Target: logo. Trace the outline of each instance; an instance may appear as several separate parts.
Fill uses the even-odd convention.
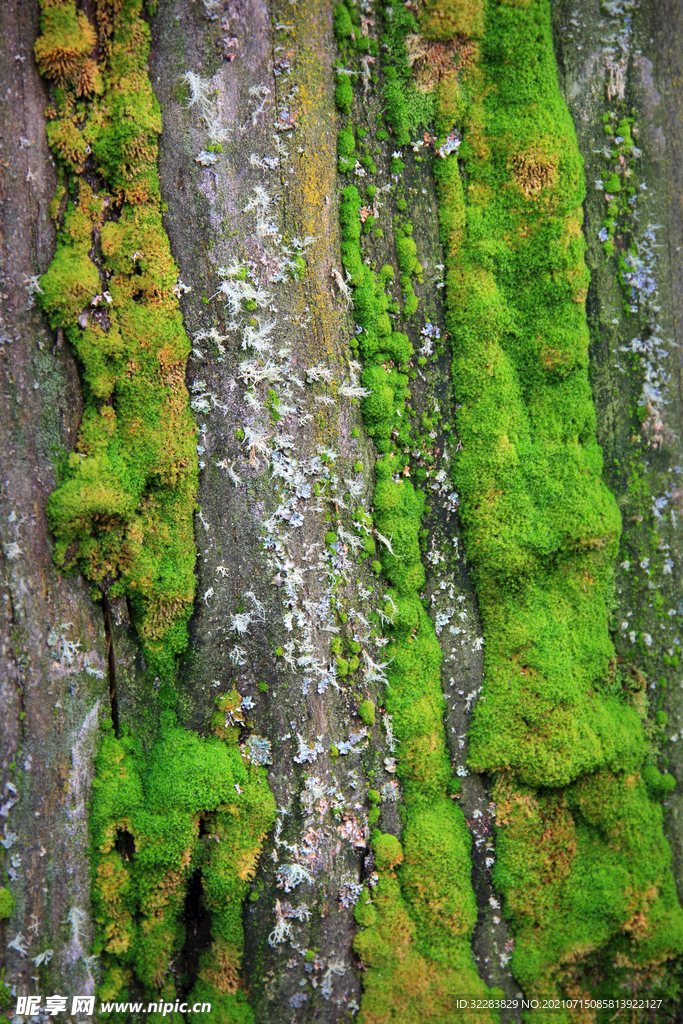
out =
[[[32,1016],[37,1015],[40,1009],[41,1000],[41,996],[19,996],[17,1003],[17,1015],[24,1016]]]
[[[41,995],[33,996],[19,996],[17,1002],[16,1015],[23,1017],[37,1017],[41,1010]],[[70,1015],[81,1014],[92,1016],[94,1012],[95,996],[73,996]],[[66,1012],[68,1000],[66,996],[54,995],[46,998],[43,1010],[46,1015],[53,1016]]]
[[[92,1015],[94,1011],[95,996],[75,996],[72,1001],[72,1015],[79,1013],[83,1013],[87,1015]]]

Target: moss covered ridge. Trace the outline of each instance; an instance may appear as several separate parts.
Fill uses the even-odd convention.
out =
[[[85,408],[77,444],[64,463],[61,481],[49,501],[48,514],[57,541],[56,561],[65,567],[78,565],[89,579],[113,597],[128,596],[152,676],[172,677],[176,655],[186,647],[186,623],[195,596],[193,518],[197,484],[195,429],[185,384],[185,367],[190,348],[179,309],[179,277],[163,227],[156,159],[161,117],[146,71],[150,29],[141,16],[142,0],[96,0],[97,32],[72,0],[41,0],[41,34],[34,49],[38,68],[52,82],[47,138],[58,165],[59,185],[52,211],[58,226],[56,254],[40,283],[40,299],[52,327],[64,332],[77,354],[82,372]]]
[[[487,1022],[497,1019],[497,1013],[485,1008],[468,1013],[456,1011],[456,999],[463,994],[485,996],[487,991],[473,964],[470,942],[477,914],[470,876],[470,837],[464,816],[452,797],[457,788],[447,754],[443,721],[445,706],[440,679],[441,653],[433,626],[419,596],[426,579],[418,540],[426,498],[405,476],[412,433],[406,403],[410,396],[408,371],[415,352],[406,334],[392,329],[387,285],[395,274],[389,264],[378,273],[365,260],[360,238],[372,225],[357,186],[349,184],[341,193],[342,263],[351,288],[356,329],[354,344],[363,362],[363,385],[368,392],[362,401],[363,422],[377,449],[372,515],[378,536],[385,538],[376,567],[388,583],[383,614],[391,623],[385,661],[376,669],[386,676],[384,705],[399,743],[397,773],[404,788],[405,814],[401,838],[375,830],[371,840],[378,880],[365,888],[355,909],[360,930],[353,945],[364,964],[362,1004],[358,1020],[365,1024],[395,1020],[407,1024],[461,1020]],[[409,224],[395,223],[396,250],[404,296],[403,317],[407,320],[417,309],[417,299],[410,284],[410,272],[419,272]],[[353,4],[334,8],[337,39],[346,59],[357,59],[375,42],[358,30],[359,13]],[[349,172],[356,140],[350,123],[339,134],[340,173]],[[350,113],[354,96],[351,75],[343,74],[335,97],[341,112]],[[419,120],[431,106],[431,98],[421,97],[413,111]],[[377,194],[373,184],[366,188],[369,201]],[[364,168],[375,173],[366,154]],[[362,127],[356,137],[366,137]]]
[[[461,448],[454,471],[469,557],[473,568],[486,639],[484,695],[476,708],[470,738],[470,767],[494,774],[499,830],[495,877],[517,936],[512,970],[528,993],[617,996],[628,993],[673,995],[667,963],[683,952],[683,915],[677,902],[656,788],[649,784],[647,707],[642,678],[619,671],[608,628],[621,517],[602,477],[602,455],[595,438],[595,415],[588,376],[588,332],[584,308],[588,282],[582,234],[583,170],[573,128],[558,87],[547,0],[487,4],[480,56],[452,105],[452,124],[464,129],[459,153],[436,161],[447,268],[446,289]]]

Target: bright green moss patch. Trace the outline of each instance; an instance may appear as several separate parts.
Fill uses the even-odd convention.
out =
[[[359,715],[364,724],[369,726],[373,726],[375,722],[375,704],[369,700],[364,700],[359,707]]]
[[[93,894],[97,931],[94,948],[102,963],[101,998],[124,999],[141,986],[150,999],[161,994],[172,1001],[184,979],[172,973],[172,963],[186,940],[183,919],[185,893],[190,878],[200,873],[203,906],[211,915],[212,944],[200,957],[198,980],[191,995],[214,1004],[214,1020],[251,1021],[251,1012],[238,991],[240,965],[243,947],[242,906],[264,837],[275,817],[274,801],[266,783],[265,770],[249,764],[237,745],[234,726],[223,732],[227,739],[205,738],[177,727],[168,711],[157,743],[145,757],[139,743],[126,735],[118,739],[108,729],[98,756],[90,822],[93,847]]]
[[[355,140],[352,127],[348,126],[339,132],[337,143],[338,161],[338,169],[340,173],[346,173],[352,170],[355,164]]]
[[[176,657],[186,646],[185,624],[193,602],[195,553],[192,520],[198,483],[195,432],[183,376],[189,348],[177,301],[178,274],[162,224],[156,161],[160,113],[146,73],[150,29],[141,17],[141,0],[126,0],[113,11],[107,3],[98,4],[97,32],[71,2],[52,3],[43,2],[42,33],[34,49],[41,72],[56,83],[47,131],[52,151],[69,176],[67,203],[59,225],[56,254],[41,282],[41,302],[53,328],[64,330],[78,357],[82,372],[85,404],[80,434],[47,509],[56,540],[56,560],[62,567],[76,566],[112,595],[129,597],[152,675],[171,677]],[[88,181],[81,176],[87,161]]]
[[[417,1024],[421,1021],[442,1022],[454,1020],[453,1009],[456,1000],[466,990],[484,995],[483,987],[473,968],[469,942],[463,941],[456,946],[451,939],[448,961],[435,962],[425,950],[418,929],[405,901],[400,881],[389,871],[383,871],[378,885],[372,891],[372,903],[366,889],[361,895],[355,909],[356,920],[363,930],[356,937],[354,947],[368,969],[364,975],[364,992],[359,1020],[367,1024],[379,1024],[393,1019],[404,1024]],[[469,1024],[483,1024],[496,1018],[487,1010],[458,1012],[457,1019]]]
[[[652,799],[663,799],[676,787],[676,779],[671,775],[661,773],[653,764],[648,764],[643,767],[642,772],[642,778]]]
[[[335,5],[333,19],[335,36],[339,45],[342,45],[354,35],[353,26],[349,12],[346,6],[342,3]]]
[[[7,888],[0,888],[0,920],[8,919],[11,915],[14,907],[14,898]]]
[[[446,255],[447,325],[453,340],[453,374],[460,441],[454,473],[469,559],[473,569],[486,640],[484,695],[474,711],[469,758],[471,768],[494,775],[499,828],[495,877],[516,935],[513,972],[528,994],[567,994],[590,988],[591,994],[615,997],[627,990],[668,994],[664,962],[683,951],[683,916],[677,903],[658,802],[671,783],[652,766],[642,767],[650,746],[642,720],[647,708],[644,694],[617,666],[608,624],[621,523],[616,503],[602,480],[602,455],[595,438],[595,414],[588,377],[587,278],[581,229],[584,183],[573,127],[558,88],[547,1],[488,5],[480,61],[465,82],[470,97],[459,154],[437,162],[442,238]],[[466,189],[460,181],[458,159],[465,161]]]
[[[350,113],[353,100],[353,90],[348,75],[343,73],[339,73],[337,83],[335,90],[335,102],[339,111],[345,114]]]
[[[373,833],[372,842],[372,847],[377,865],[380,870],[386,869],[390,870],[398,866],[403,860],[403,852],[400,841],[392,834],[383,834],[377,830]]]

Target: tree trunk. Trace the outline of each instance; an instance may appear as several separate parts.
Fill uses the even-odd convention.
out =
[[[679,3],[445,0],[388,7],[317,0],[160,0],[141,12],[141,0],[9,0],[0,8],[2,99],[2,534],[3,600],[1,702],[4,889],[0,888],[0,944],[9,1017],[22,996],[91,995],[117,1019],[184,1014],[179,1003],[210,1002],[209,1020],[244,1022],[522,1021],[522,999],[659,999],[632,1020],[677,1021],[683,946],[683,855],[680,540],[683,518],[680,328],[682,255]],[[558,544],[525,534],[525,562],[514,562],[527,451],[539,452],[547,400],[565,451],[532,515],[551,533],[558,492],[567,535]],[[96,486],[121,495],[139,470],[135,507],[58,515],[55,495],[87,493],[86,469],[127,421]],[[578,246],[575,266],[541,261],[506,279],[509,252],[538,230]],[[515,18],[552,80],[520,103],[510,90]],[[72,268],[58,281],[72,303],[50,290],[87,192],[99,205],[83,235],[90,293]],[[566,357],[552,339],[566,307],[547,298],[561,279],[574,292],[572,344],[589,331],[588,356]],[[152,382],[177,417],[159,443],[138,375],[153,350]],[[567,149],[551,155],[527,125],[567,109]],[[533,441],[488,432],[519,398]],[[551,190],[582,190],[568,168],[575,154],[587,180],[582,222]],[[597,436],[604,458],[588,454],[577,485],[562,492],[564,467]],[[182,589],[181,543],[193,519],[195,598]],[[523,296],[540,281],[533,366],[514,361],[535,329]],[[563,379],[574,380],[587,427],[561,411]],[[558,1020],[613,1020],[614,1007],[558,1011]],[[574,534],[575,499],[586,478],[596,490]],[[511,639],[510,621],[529,601],[536,625]],[[85,342],[98,323],[97,344],[112,346],[95,373]],[[556,676],[542,668],[551,633],[563,651]],[[508,707],[495,682],[501,663],[519,705]],[[494,225],[492,209],[514,190],[509,223]],[[601,752],[579,761],[588,721]],[[597,579],[602,611],[576,611],[582,592],[591,601]],[[55,126],[76,134],[82,156],[70,156]],[[161,134],[145,98],[147,76],[161,111]],[[462,1013],[458,998],[508,1000]],[[487,327],[478,350],[473,310],[480,300]],[[493,521],[508,482],[518,504]],[[565,682],[587,678],[577,707]],[[590,283],[582,294],[582,233]],[[140,412],[124,406],[129,384]],[[509,320],[496,321],[503,293]]]

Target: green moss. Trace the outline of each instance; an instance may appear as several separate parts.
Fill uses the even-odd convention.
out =
[[[0,920],[4,920],[10,918],[14,908],[14,898],[7,888],[0,888]]]
[[[90,261],[89,254],[92,244],[93,221],[78,208],[67,207],[63,230],[58,237],[58,247],[50,267],[40,280],[41,293],[40,301],[53,328],[73,328],[77,325],[78,317],[100,290],[100,279],[97,267]]]
[[[35,45],[36,63],[41,74],[61,86],[79,87],[79,95],[93,91],[98,83],[94,80],[97,73],[90,58],[97,40],[95,32],[83,11],[77,11],[73,0],[52,5],[41,4],[41,34]]]
[[[348,75],[342,73],[338,75],[337,84],[335,90],[335,102],[340,112],[349,115],[353,101],[353,89]]]
[[[354,35],[353,26],[349,12],[346,6],[340,3],[335,6],[333,14],[333,21],[335,37],[340,46]]]
[[[9,1008],[15,1001],[15,997],[13,994],[13,989],[9,987],[5,984],[5,968],[3,967],[0,971],[0,1009]]]
[[[671,775],[660,773],[654,765],[648,764],[643,767],[642,772],[642,778],[646,785],[648,792],[652,798],[656,800],[665,798],[676,787],[676,779]]]
[[[236,691],[221,699],[214,724],[219,737],[204,738],[178,728],[172,711],[177,657],[187,646],[186,623],[193,605],[195,552],[193,526],[197,481],[196,433],[185,386],[185,367],[189,348],[175,292],[178,274],[162,224],[156,161],[160,114],[147,74],[150,27],[141,19],[141,0],[97,4],[99,36],[73,2],[44,2],[36,58],[43,73],[58,83],[47,138],[69,187],[60,184],[54,214],[63,208],[54,260],[41,280],[42,304],[52,327],[64,330],[79,360],[85,393],[80,435],[47,506],[56,541],[56,560],[62,567],[77,566],[112,595],[128,597],[151,677],[159,677],[160,736],[144,754],[140,741],[114,735],[111,720],[104,721],[90,816],[93,856],[94,951],[102,967],[100,997],[111,1000],[143,992],[173,1000],[172,962],[184,943],[184,905],[189,877],[201,871],[204,901],[211,914],[213,943],[201,956],[194,997],[213,1004],[213,1020],[247,1022],[254,1019],[242,993],[234,992],[243,946],[241,907],[263,838],[275,814],[264,770],[254,767],[239,750],[235,722],[245,725]],[[87,179],[81,174],[87,153],[93,162]],[[101,182],[97,193],[88,182]]]
[[[466,107],[466,99],[462,85],[458,76],[452,75],[443,78],[440,83],[437,95],[435,115],[435,125],[437,137],[443,138],[449,133],[453,125],[461,121]]]
[[[352,126],[348,126],[339,132],[337,143],[338,163],[338,168],[341,173],[346,173],[352,170],[355,163],[355,140]]]
[[[212,916],[212,945],[200,958],[198,990],[215,990],[228,1008],[239,997],[222,994],[222,979],[238,972],[243,948],[241,909],[264,837],[275,816],[274,800],[265,782],[265,770],[249,764],[237,745],[179,729],[171,716],[154,748],[144,757],[139,742],[125,736],[117,739],[110,730],[105,735],[98,755],[90,822],[93,847],[93,900],[97,931],[93,948],[103,967],[102,998],[125,998],[132,986],[141,986],[150,998],[161,990],[172,960],[184,942],[183,916],[186,885],[194,872],[201,871],[203,899]],[[252,1019],[246,1003],[242,1011],[245,1021]]]
[[[403,850],[400,842],[393,834],[384,834],[375,829],[372,838],[372,847],[377,865],[380,870],[390,870],[398,866],[403,861],[404,857]]]
[[[363,975],[364,993],[359,1020],[365,1023],[393,1019],[409,1024],[449,1020],[456,994],[486,992],[473,967],[469,942],[476,918],[469,863],[470,840],[463,814],[448,796],[451,776],[443,725],[444,704],[440,676],[441,654],[432,624],[418,595],[426,580],[418,541],[425,496],[399,474],[406,464],[399,448],[410,444],[408,375],[400,371],[414,356],[408,336],[392,329],[386,286],[395,278],[389,264],[377,274],[363,262],[361,250],[360,195],[354,185],[341,191],[342,262],[352,284],[358,346],[364,365],[362,383],[371,393],[361,401],[365,427],[378,449],[374,503],[376,529],[390,544],[382,543],[371,567],[392,585],[385,613],[392,618],[384,701],[399,743],[398,773],[405,792],[405,827],[401,838],[374,831],[372,843],[380,878],[372,903],[363,895],[356,907],[356,919],[363,929],[353,944],[367,968]],[[417,25],[407,8],[394,6],[394,18],[402,28],[392,34],[393,56],[403,57],[400,69],[384,68],[387,118],[401,145],[432,108],[432,98],[404,86],[409,74],[403,36]],[[401,232],[403,276],[418,270],[415,242]],[[371,824],[379,821],[379,791],[369,791]],[[373,519],[359,509],[355,519],[368,530]],[[401,283],[405,295],[416,301],[409,276]],[[366,555],[376,554],[375,541],[368,535],[364,541]],[[402,160],[392,162],[392,174],[403,171]],[[375,711],[369,699],[360,705],[368,711]],[[494,1019],[485,1010],[482,1021]]]
[[[420,15],[420,28],[426,39],[441,42],[447,42],[455,36],[463,36],[473,39],[481,37],[484,29],[484,0],[428,0]]]
[[[189,347],[173,288],[179,276],[162,226],[156,161],[160,114],[146,71],[150,29],[141,17],[141,0],[124,0],[117,18],[100,17],[101,55],[98,64],[89,56],[97,41],[95,31],[70,2],[43,5],[42,32],[35,48],[39,68],[61,86],[55,93],[56,115],[46,129],[53,152],[70,175],[69,196],[59,230],[54,260],[41,279],[41,303],[53,328],[64,330],[79,359],[84,387],[84,413],[75,449],[68,457],[64,477],[48,502],[48,515],[56,540],[56,560],[62,567],[77,566],[95,583],[115,587],[129,598],[151,675],[171,678],[177,655],[186,647],[186,624],[195,594],[193,516],[197,483],[195,432],[183,376]],[[107,189],[96,193],[79,173],[87,149]],[[74,65],[69,74],[55,71],[60,60]]]
[[[366,700],[361,703],[358,713],[361,719],[366,725],[371,726],[375,725],[375,705],[371,700]]]
[[[617,193],[621,191],[621,181],[617,174],[611,172],[604,184],[605,191],[609,193]],[[615,213],[617,212],[615,208]]]
[[[663,964],[683,950],[683,915],[677,904],[658,800],[671,784],[651,765],[642,767],[649,746],[642,723],[647,701],[618,670],[608,627],[621,522],[617,506],[602,480],[602,455],[595,438],[595,413],[588,376],[587,277],[581,231],[584,181],[574,130],[558,88],[547,1],[488,5],[479,65],[464,82],[470,96],[459,157],[465,163],[467,188],[463,190],[455,155],[437,163],[441,229],[446,258],[447,327],[453,340],[453,375],[461,450],[454,471],[467,552],[476,583],[486,642],[484,690],[472,718],[469,765],[495,776],[498,834],[495,879],[516,937],[512,971],[528,995],[560,995],[588,987],[591,994],[615,998],[630,985],[665,986]]]

